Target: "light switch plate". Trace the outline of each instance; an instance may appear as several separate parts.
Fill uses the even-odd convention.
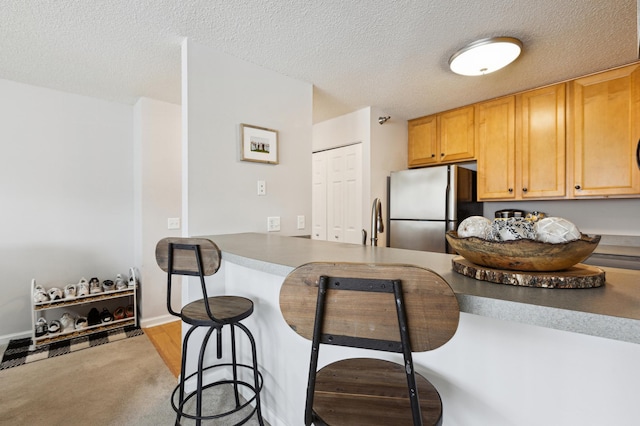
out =
[[[263,180],[258,180],[257,183],[257,195],[262,196],[266,195],[266,182]]]
[[[167,226],[169,230],[175,230],[180,229],[180,219],[179,217],[177,218],[168,218]]]
[[[304,229],[305,229],[305,216],[303,215],[298,215],[297,218],[297,229],[301,230]]]

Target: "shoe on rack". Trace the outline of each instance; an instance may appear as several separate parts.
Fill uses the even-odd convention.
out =
[[[77,293],[77,288],[75,284],[68,284],[64,289],[64,294],[66,299],[75,298]]]
[[[74,329],[75,325],[74,326],[75,321],[73,317],[68,313],[64,313],[60,319],[60,322],[62,329],[61,331],[64,332],[72,331]]]
[[[134,309],[133,305],[128,305],[126,308],[125,312],[125,316],[128,318],[130,318],[134,316]]]
[[[96,325],[100,324],[101,320],[100,319],[100,314],[98,310],[94,307],[89,312],[87,316],[87,325],[90,326]]]
[[[42,286],[38,285],[37,284],[34,288],[34,302],[36,303],[45,302],[50,300],[47,291]]]
[[[85,317],[78,317],[77,319],[76,317],[75,323],[74,325],[77,330],[87,327],[87,318]]]
[[[104,292],[111,291],[113,291],[115,287],[114,282],[111,280],[104,280],[102,284],[102,288]]]
[[[112,321],[113,319],[113,315],[109,312],[107,308],[104,308],[101,314],[100,315],[100,319],[102,323],[107,323]]]
[[[63,293],[61,289],[56,287],[52,287],[54,288],[49,289],[48,293],[49,295],[49,299],[52,301],[59,299],[63,299]]]
[[[49,323],[48,328],[49,333],[51,333],[51,334],[60,332],[62,327],[60,321],[56,320],[54,320]]]
[[[127,283],[123,278],[121,274],[117,274],[115,282],[115,286],[116,290],[121,290],[127,288],[128,284]]]
[[[48,332],[48,325],[46,319],[42,317],[41,317],[37,320],[35,330],[35,335],[36,337],[40,337],[47,334]]]
[[[89,295],[90,293],[90,286],[86,279],[84,277],[80,279],[80,280],[76,287],[76,294],[78,297],[83,296]]]
[[[131,267],[129,270],[129,274],[128,285],[130,287],[136,287],[139,283],[138,278],[136,273],[135,268]]]
[[[123,307],[119,307],[114,311],[113,318],[114,316],[114,320],[120,320],[124,318],[125,318],[125,308]]]
[[[89,282],[90,290],[90,294],[102,293],[102,288],[100,282],[97,277],[93,277]]]

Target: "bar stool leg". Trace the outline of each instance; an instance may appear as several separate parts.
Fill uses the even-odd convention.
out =
[[[244,324],[240,323],[235,324],[242,329],[247,336],[250,341],[251,348],[252,354],[253,368],[254,382],[255,391],[256,407],[256,412],[260,426],[264,426],[264,422],[261,411],[260,392],[260,387],[258,366],[257,359],[257,353],[255,340],[249,330]]]
[[[200,351],[197,368],[197,378],[196,401],[196,416],[198,417],[196,420],[196,426],[200,426],[202,421],[199,417],[202,417],[202,402],[203,380],[203,371],[204,359],[207,346],[210,338],[213,331],[217,329],[212,327],[208,330],[201,346]]]
[[[182,349],[181,370],[180,380],[179,387],[179,399],[178,410],[175,424],[179,426],[181,417],[180,413],[182,413],[184,405],[184,390],[186,370],[186,358],[188,342],[189,338],[194,331],[198,327],[192,326],[187,332],[183,341]],[[172,397],[173,400],[173,394]]]

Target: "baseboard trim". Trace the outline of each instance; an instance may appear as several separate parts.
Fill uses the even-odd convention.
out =
[[[0,344],[5,344],[9,343],[10,340],[27,338],[32,337],[32,333],[29,331],[24,331],[24,332],[9,334],[0,336]]]
[[[171,322],[179,320],[178,318],[169,314],[165,314],[167,315],[157,316],[157,317],[141,319],[140,324],[141,328],[147,328],[162,325]]]

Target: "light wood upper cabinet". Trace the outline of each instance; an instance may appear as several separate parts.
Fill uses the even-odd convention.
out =
[[[408,163],[409,167],[420,166],[437,163],[438,159],[436,155],[437,149],[437,116],[433,115],[408,121]]]
[[[474,124],[474,111],[473,106],[469,106],[426,117],[410,120],[408,124],[409,141],[408,150],[408,161],[409,167],[416,167],[442,163],[450,163],[475,159]]]
[[[510,96],[490,101],[476,104],[475,109],[475,137],[477,144],[478,200],[515,199],[515,96]]]
[[[640,135],[640,63],[620,68],[575,80],[570,83],[571,120],[569,130],[570,152],[572,171],[569,175],[569,183],[573,197],[606,196],[624,196],[640,194],[640,172],[638,163],[637,152]]]
[[[474,122],[474,110],[473,105],[439,114],[439,121],[438,125],[439,129],[439,154],[441,162],[449,162],[474,159],[475,155]]]
[[[566,174],[565,99],[565,83],[525,92],[516,96],[516,166],[521,171],[516,173],[516,195],[524,199],[558,198],[566,196]]]
[[[565,172],[565,84],[560,84],[482,103],[476,105],[476,137],[478,149],[478,198],[484,200],[515,200],[560,198],[566,195]]]

